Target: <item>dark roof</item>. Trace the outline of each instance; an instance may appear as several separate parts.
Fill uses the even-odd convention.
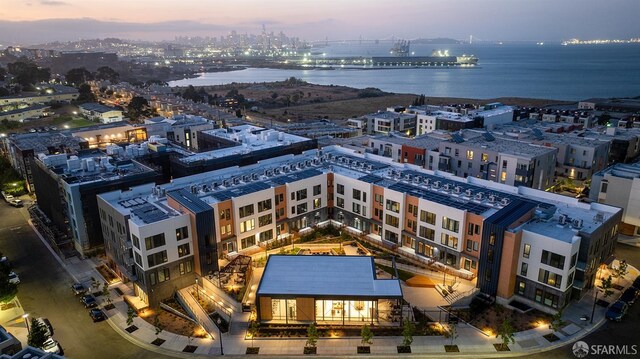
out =
[[[181,205],[188,209],[194,213],[198,213],[207,211],[211,210],[211,206],[206,203],[200,199],[194,194],[183,188],[173,191],[168,192],[167,196],[173,199]]]

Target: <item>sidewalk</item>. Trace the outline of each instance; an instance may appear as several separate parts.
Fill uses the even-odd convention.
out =
[[[225,355],[245,355],[247,347],[251,347],[251,340],[245,338],[249,313],[234,312],[230,330],[220,338],[215,330],[213,339],[190,338],[164,331],[156,335],[155,327],[138,316],[133,319],[133,325],[138,328],[130,333],[126,322],[128,306],[121,296],[114,291],[117,284],[110,286],[114,309],[104,311],[108,318],[107,323],[122,337],[141,348],[165,355],[181,358],[207,357],[220,354],[220,339],[222,339]],[[551,343],[542,336],[553,332],[547,325],[515,334],[515,343],[509,345],[511,352],[497,352],[492,344],[500,342],[499,338],[490,337],[467,325],[461,324],[457,327],[458,337],[453,343],[459,346],[460,353],[453,353],[456,357],[466,356],[478,358],[485,357],[509,357],[536,353],[554,349],[580,339],[603,324],[606,309],[597,305],[593,323],[579,319],[585,315],[591,315],[594,295],[587,294],[578,302],[571,303],[564,311],[563,319],[566,323],[556,334],[560,339]],[[252,345],[260,348],[259,355],[301,356],[306,342],[306,338],[256,338]],[[357,355],[357,347],[360,343],[360,338],[323,338],[318,340],[316,357],[329,356],[344,356],[363,357]],[[82,260],[75,258],[64,260],[59,258],[53,250],[48,248],[68,273],[76,280],[83,282],[90,281],[91,276],[103,281],[95,267],[100,264],[91,259]],[[451,341],[441,336],[416,336],[411,346],[412,352],[421,356],[440,357],[447,355],[443,346]],[[375,337],[371,346],[372,355],[387,357],[398,357],[396,346],[402,343],[402,337]],[[638,272],[635,268],[629,267],[629,274],[619,283],[628,286]],[[198,346],[193,354],[182,352],[187,345]],[[165,340],[159,345],[151,344],[157,339]],[[621,293],[617,292],[610,302]],[[43,242],[49,247],[45,240],[40,237]],[[12,332],[16,329],[9,327]]]

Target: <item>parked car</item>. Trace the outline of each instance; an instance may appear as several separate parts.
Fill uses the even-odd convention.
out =
[[[23,201],[19,199],[14,199],[10,201],[9,200],[9,204],[12,206],[17,207],[23,207]]]
[[[626,290],[623,293],[619,300],[624,302],[628,305],[632,305],[638,297],[640,295],[640,291],[633,287],[631,287]]]
[[[7,203],[9,203],[16,198],[12,195],[8,194],[3,194],[4,198]]]
[[[93,308],[89,310],[89,314],[94,322],[97,322],[102,321],[106,319],[106,317],[103,311],[97,308]]]
[[[81,298],[81,302],[84,304],[85,308],[93,308],[97,306],[98,304],[94,296],[90,294],[89,295],[85,295]]]
[[[72,290],[75,295],[85,294],[87,290],[86,289],[81,283],[73,283],[71,287]]]
[[[11,264],[8,258],[9,257],[4,256],[0,258],[0,265],[3,265],[8,267],[11,268]]]
[[[44,343],[42,349],[43,350],[48,353],[61,354],[62,350],[58,342],[52,338],[48,338]]]
[[[15,272],[11,271],[8,276],[9,278],[9,282],[13,284],[20,284],[20,280],[18,275]]]
[[[622,320],[622,319],[626,314],[628,309],[628,305],[624,302],[619,300],[614,303],[614,304],[610,306],[606,313],[605,317],[610,320],[618,321],[618,322]]]
[[[44,328],[45,328],[46,332],[46,336],[50,338],[51,337],[53,336],[54,332],[53,328],[50,322],[47,318],[41,317],[37,318],[36,317],[36,322]]]

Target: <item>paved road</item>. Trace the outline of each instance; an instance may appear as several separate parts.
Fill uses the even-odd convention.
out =
[[[618,323],[608,321],[604,325],[581,340],[590,345],[628,345],[637,344],[638,355],[589,355],[585,358],[614,358],[618,359],[631,358],[640,358],[640,341],[638,331],[640,328],[640,302],[637,302],[630,310],[628,315],[622,322]],[[617,258],[626,259],[629,264],[640,269],[640,248],[618,243],[615,250]],[[527,358],[536,359],[575,358],[572,352],[572,345],[568,345],[552,351],[530,356]]]
[[[59,264],[26,222],[28,214],[26,208],[16,209],[0,201],[0,249],[11,261],[15,271],[21,278],[18,297],[26,312],[35,317],[48,317],[54,327],[54,338],[60,342],[67,357],[72,359],[89,358],[170,358],[143,349],[129,342],[118,334],[105,322],[93,323],[86,310],[72,293],[69,287],[73,280]]]

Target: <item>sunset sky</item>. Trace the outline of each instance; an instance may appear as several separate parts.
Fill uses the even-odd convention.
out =
[[[636,21],[640,10],[640,0],[610,0],[606,1],[584,0],[379,0],[325,0],[321,1],[299,0],[246,0],[224,1],[202,0],[40,0],[0,0],[0,42],[26,43],[112,36],[125,38],[159,40],[188,35],[220,35],[234,29],[240,32],[259,33],[263,23],[272,31],[280,31],[309,40],[324,39],[354,39],[360,36],[367,39],[434,37],[468,38],[471,33],[476,39],[495,40],[522,40],[545,41],[573,38],[627,38],[640,36],[640,22]]]

